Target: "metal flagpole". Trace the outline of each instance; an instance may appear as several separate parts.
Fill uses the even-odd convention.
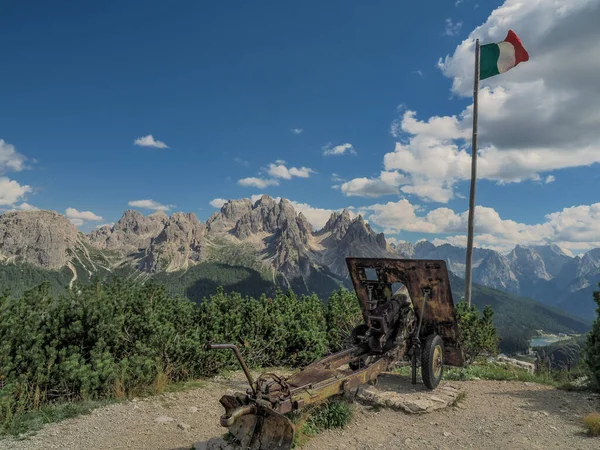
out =
[[[468,223],[468,236],[466,256],[465,293],[465,299],[468,305],[471,305],[472,268],[473,239],[474,229],[475,196],[476,190],[477,162],[477,132],[478,110],[478,92],[480,72],[480,46],[479,39],[476,40],[475,57],[474,86],[473,97],[474,95],[473,110],[473,128],[471,152],[472,159],[470,193]]]

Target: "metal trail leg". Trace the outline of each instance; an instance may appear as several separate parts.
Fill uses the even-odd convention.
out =
[[[421,311],[419,315],[419,320],[416,332],[416,345],[413,345],[412,364],[412,383],[414,386],[417,382],[417,358],[421,356],[421,351],[420,353],[421,345],[420,336],[421,328],[427,302],[430,297],[431,293],[431,288],[428,287],[423,289],[424,298],[423,299],[423,305]]]
[[[413,349],[412,360],[412,383],[414,386],[417,382],[417,355],[416,348]]]

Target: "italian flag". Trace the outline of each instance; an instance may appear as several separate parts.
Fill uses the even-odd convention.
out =
[[[522,62],[529,61],[529,56],[522,44],[520,38],[511,29],[503,42],[488,44],[480,46],[480,80],[506,72]]]

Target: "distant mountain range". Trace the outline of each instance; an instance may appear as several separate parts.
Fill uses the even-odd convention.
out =
[[[349,256],[397,258],[444,259],[453,275],[454,295],[461,295],[465,266],[465,249],[446,244],[437,246],[429,242],[388,244],[383,233],[375,233],[361,216],[353,217],[349,211],[332,214],[323,229],[315,231],[302,213],[297,213],[290,201],[263,196],[255,202],[247,199],[229,201],[203,224],[194,214],[157,212],[146,216],[130,209],[112,226],[104,226],[87,234],[81,232],[64,216],[52,211],[19,211],[0,214],[0,282],[6,287],[19,291],[42,279],[48,279],[57,286],[113,274],[145,280],[152,278],[197,301],[213,292],[217,285],[235,286],[247,293],[257,294],[277,285],[291,288],[298,292],[316,292],[323,297],[341,285],[349,286],[345,258]],[[485,249],[474,249],[474,282],[492,289],[486,292],[489,299],[494,288],[509,294],[496,296],[513,301],[521,297],[530,297],[545,305],[558,308],[592,322],[595,308],[591,293],[600,279],[600,249],[591,250],[581,257],[571,257],[554,245],[530,247],[517,246],[507,255]]]
[[[592,249],[582,256],[570,257],[557,245],[535,246],[527,247],[518,245],[507,255],[488,249],[474,249],[473,264],[473,280],[478,284],[535,299],[545,304],[555,306],[590,320],[595,316],[596,305],[593,301],[592,292],[597,289],[600,281],[600,248]],[[424,241],[416,244],[403,244],[398,247],[391,245],[398,253],[412,258],[427,259],[432,258],[445,260],[450,270],[460,277],[464,277],[466,256],[465,249],[446,244],[437,247],[430,242]]]

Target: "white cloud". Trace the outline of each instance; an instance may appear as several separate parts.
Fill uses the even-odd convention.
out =
[[[247,161],[242,159],[242,158],[237,157],[233,159],[235,160],[234,161],[239,164],[246,167],[249,166],[250,163]]]
[[[481,107],[481,134],[501,150],[524,147],[546,150],[568,147],[575,148],[597,145],[597,125],[600,114],[597,106],[600,95],[597,89],[597,74],[600,69],[600,30],[597,26],[600,4],[597,0],[533,0],[525,2],[521,0],[506,0],[504,4],[493,12],[484,24],[473,31],[456,49],[453,55],[439,61],[439,65],[445,75],[453,79],[453,92],[466,97],[472,92],[473,38],[480,38],[482,43],[502,41],[508,29],[517,31],[530,55],[529,61],[504,74],[484,80],[489,104]]]
[[[371,197],[378,197],[384,195],[400,194],[397,186],[406,182],[406,177],[398,172],[394,171],[381,171],[379,178],[357,178],[347,182],[344,182],[341,186],[341,192],[348,196]]]
[[[24,202],[18,205],[13,205],[12,204],[10,208],[0,208],[0,212],[5,212],[26,211],[37,211],[40,209],[36,207],[25,202]]]
[[[291,202],[295,209],[298,213],[302,212],[302,213],[311,224],[315,230],[322,229],[332,214],[335,210],[330,209],[318,208],[313,207],[305,203],[301,203],[293,201]]]
[[[155,140],[153,136],[151,134],[136,139],[134,142],[134,145],[145,147],[162,148],[160,149],[169,148],[164,142],[157,140]]]
[[[106,223],[94,226],[94,229],[99,229],[103,227],[107,226],[111,227],[114,226],[114,222],[110,223]]]
[[[331,177],[331,181],[338,183],[345,181],[345,179],[341,177],[341,176],[336,173],[332,173]]]
[[[0,177],[0,205],[12,205],[20,200],[28,193],[32,192],[32,188],[27,185],[22,185],[17,182],[6,177]]]
[[[266,194],[254,194],[253,196],[252,194],[250,198],[253,204],[261,198],[261,197]],[[275,198],[276,201],[280,200],[278,199],[280,198]]]
[[[164,205],[153,200],[149,199],[141,200],[129,201],[128,204],[130,206],[140,208],[157,211],[159,210],[163,211],[167,211],[171,209],[175,205]]]
[[[556,180],[555,176],[551,175],[548,175],[545,180],[545,183],[548,184],[554,182]]]
[[[293,134],[299,135],[299,134],[303,133],[304,130],[301,128],[294,128],[290,130]]]
[[[466,248],[467,242],[467,235],[458,235],[456,236],[450,236],[443,238],[436,238],[431,241],[434,245],[439,246],[445,244],[449,244],[454,246]],[[479,244],[477,247],[482,248]]]
[[[291,167],[289,171],[290,175],[297,177],[303,178],[307,178],[311,176],[309,175],[316,172],[314,170],[303,166],[303,167],[299,168]]]
[[[209,203],[212,207],[220,209],[226,202],[227,204],[227,200],[220,198],[216,198],[209,202]]]
[[[0,173],[11,171],[17,172],[25,169],[25,165],[26,157],[16,151],[14,146],[6,142],[2,139],[0,139]]]
[[[323,147],[323,154],[326,156],[338,155],[349,154],[355,154],[357,153],[352,144],[348,143],[344,143],[333,147],[329,144]]]
[[[279,159],[273,163],[269,164],[267,168],[263,169],[272,178],[254,177],[249,177],[238,180],[239,185],[249,187],[255,187],[260,189],[264,189],[268,186],[274,186],[279,185],[279,181],[276,179],[284,179],[289,180],[294,177],[303,178],[309,178],[311,174],[316,173],[313,169],[304,166],[299,168],[293,167],[288,168],[284,160]],[[260,171],[258,175],[263,174]]]
[[[418,75],[422,77],[423,76],[423,72],[420,70],[416,70],[411,73],[413,73]]]
[[[259,178],[257,177],[249,177],[238,180],[238,182],[241,186],[250,187],[255,187],[260,189],[264,189],[268,186],[275,185],[275,186],[280,183],[276,180]]]
[[[509,249],[518,244],[531,245],[553,243],[570,250],[587,250],[599,246],[600,240],[600,203],[576,206],[546,215],[544,222],[536,224],[525,224],[502,218],[493,208],[477,206],[475,212],[475,243],[482,248]],[[385,233],[396,234],[404,231],[434,234],[460,234],[449,237],[437,237],[438,242],[448,242],[458,246],[463,242],[467,227],[468,211],[457,213],[450,209],[443,207],[432,210],[422,215],[417,214],[419,205],[413,205],[406,198],[398,201],[372,205],[366,208],[371,213],[368,217],[372,223],[384,229]]]
[[[78,219],[86,221],[99,221],[104,219],[90,211],[79,211],[74,208],[67,208],[65,212],[67,218],[74,219]]]
[[[463,22],[453,22],[451,18],[447,18],[445,22],[445,27],[443,35],[448,36],[454,36],[458,34],[460,32]]]
[[[563,209],[562,211],[553,213],[546,216],[553,229],[553,234],[558,241],[577,242],[592,242],[590,241],[600,242],[600,203],[588,205],[575,206]]]
[[[285,165],[285,161],[279,160],[275,164],[271,163],[268,167],[267,171],[270,176],[277,178],[290,179],[293,177],[308,178],[314,171],[313,169],[305,167],[298,168],[292,167],[288,169]]]
[[[86,222],[82,219],[78,218],[72,218],[70,219],[69,219],[72,224],[78,227],[84,225],[85,223]]]
[[[572,167],[588,166],[600,162],[600,147],[598,135],[600,92],[597,88],[597,75],[600,71],[600,29],[595,22],[600,13],[600,3],[596,0],[530,0],[506,0],[502,6],[493,11],[485,23],[473,31],[466,40],[456,47],[456,51],[439,62],[440,70],[453,80],[452,90],[455,95],[468,96],[472,93],[474,38],[480,38],[482,43],[498,42],[504,39],[509,28],[517,31],[530,55],[529,61],[504,74],[484,80],[479,95],[479,139],[478,178],[496,181],[500,184],[542,180],[544,173]],[[470,179],[470,143],[472,120],[472,104],[457,115],[418,120],[415,111],[405,111],[402,117],[391,124],[390,133],[399,139],[394,152],[384,155],[385,171],[399,170],[409,180],[399,190],[427,200],[445,203],[453,198],[456,184]]]
[[[38,208],[25,202],[22,203],[18,205],[15,205],[15,209],[17,210],[28,211],[36,211],[40,209]]]
[[[394,236],[386,236],[386,242],[394,245],[405,244],[409,242],[393,237]]]

